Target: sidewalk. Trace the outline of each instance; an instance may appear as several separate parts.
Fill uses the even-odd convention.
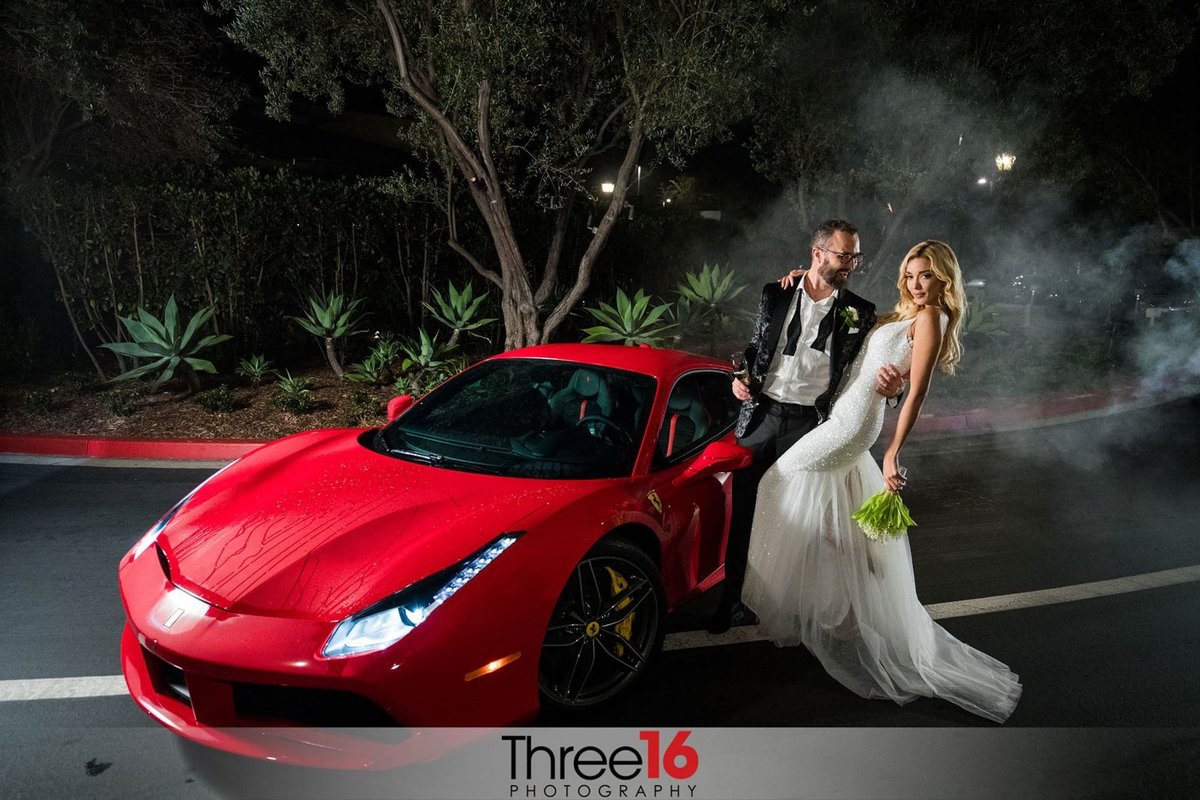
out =
[[[1042,398],[1032,402],[1002,408],[976,409],[940,415],[921,416],[912,434],[913,440],[942,438],[991,432],[1006,432],[1066,423],[1149,407],[1197,394],[1197,387],[1181,386],[1146,396],[1133,387],[1110,392]],[[153,440],[97,437],[0,434],[0,453],[12,454],[112,459],[132,459],[210,461],[234,460],[269,440],[219,440],[207,439]],[[889,414],[885,436],[895,422],[895,414]]]

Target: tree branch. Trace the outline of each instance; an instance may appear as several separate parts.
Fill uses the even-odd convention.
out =
[[[550,297],[557,282],[558,268],[564,248],[567,228],[569,220],[574,193],[565,200],[556,217],[550,246],[545,267],[540,285],[536,291],[534,299],[535,305],[540,307]]]
[[[456,126],[434,102],[430,96],[417,85],[410,68],[405,36],[402,28],[391,9],[387,0],[376,0],[376,5],[382,16],[387,27],[395,61],[399,70],[401,87],[429,115],[442,131],[459,166],[469,180],[473,181],[484,173],[484,169],[470,148],[462,138]]]
[[[502,289],[503,289],[503,282],[500,276],[493,271],[487,269],[468,251],[461,244],[452,238],[448,241],[449,247],[466,260],[476,271],[480,275]]]
[[[477,127],[480,153],[484,162],[489,190],[498,190],[499,186],[498,174],[493,161],[489,119],[490,109],[490,81],[485,78],[479,82],[478,101],[478,122]]]
[[[624,206],[630,179],[637,162],[642,144],[642,120],[639,114],[634,120],[624,158],[618,171],[612,196],[608,208],[598,224],[595,234],[582,257],[574,285],[547,318],[542,331],[541,342],[548,343],[553,333],[590,286],[590,276],[597,257],[605,245],[618,216]]]

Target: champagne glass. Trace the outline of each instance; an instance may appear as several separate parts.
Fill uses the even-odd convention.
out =
[[[745,359],[745,353],[739,351],[731,354],[729,360],[734,369],[733,377],[745,384],[749,386],[749,374]]]

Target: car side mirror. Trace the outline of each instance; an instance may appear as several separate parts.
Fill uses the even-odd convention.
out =
[[[682,483],[724,472],[736,471],[750,465],[753,460],[753,451],[735,443],[718,440],[710,443],[673,482]]]
[[[387,404],[387,418],[390,423],[398,418],[414,404],[414,397],[410,394],[393,397]]]

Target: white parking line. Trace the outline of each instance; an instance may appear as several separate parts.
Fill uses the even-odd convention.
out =
[[[1200,564],[1185,567],[1114,579],[1020,593],[927,605],[926,609],[935,620],[1027,608],[1094,598],[1157,588],[1200,580]],[[98,697],[122,695],[127,691],[122,675],[0,681],[0,702]],[[755,626],[742,626],[719,635],[710,634],[704,631],[689,631],[672,634],[666,637],[663,650],[673,651],[763,641],[767,640]]]
[[[100,676],[0,681],[0,701],[42,700],[99,697],[125,694],[127,690],[123,676]]]
[[[925,606],[933,619],[944,619],[1005,611],[1094,598],[1162,587],[1200,580],[1200,564],[1185,567],[1120,578],[1012,594],[934,604]],[[679,650],[762,641],[767,641],[756,626],[742,626],[716,636],[705,631],[689,631],[668,635],[664,644],[664,650]]]
[[[184,460],[104,458],[77,456],[47,456],[0,453],[0,464],[6,464],[48,466],[76,466],[110,468],[173,469],[216,469],[229,463],[234,459]]]

